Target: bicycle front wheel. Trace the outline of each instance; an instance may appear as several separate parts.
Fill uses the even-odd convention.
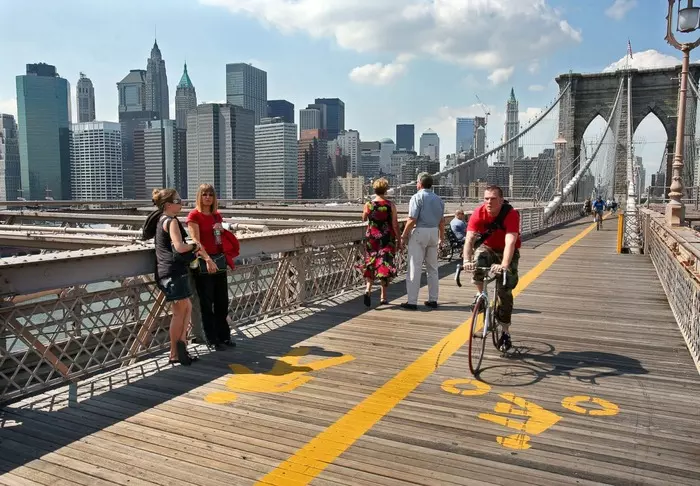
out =
[[[469,341],[469,367],[471,372],[474,376],[478,375],[483,358],[488,330],[489,330],[489,309],[485,298],[481,295],[475,303],[472,314],[471,325],[471,333]]]

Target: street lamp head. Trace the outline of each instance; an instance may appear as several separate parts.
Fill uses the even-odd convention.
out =
[[[689,33],[697,30],[700,26],[700,7],[694,7],[694,0],[679,0],[678,8],[677,31],[684,33]],[[673,7],[677,0],[668,0],[667,29],[665,40],[675,48],[686,53],[700,45],[700,38],[691,43],[681,42],[675,38],[672,25]]]
[[[684,0],[687,2],[687,6],[683,8],[680,7],[684,2],[680,0],[678,7],[678,12],[677,31],[684,33],[689,33],[694,31],[700,27],[700,7],[693,6],[693,0]]]

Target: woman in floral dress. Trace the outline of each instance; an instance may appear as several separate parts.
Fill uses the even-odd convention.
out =
[[[363,272],[366,282],[366,290],[364,298],[364,303],[368,308],[371,304],[371,291],[374,280],[378,278],[381,286],[380,306],[388,304],[386,293],[387,286],[396,273],[394,258],[400,244],[397,240],[399,233],[398,221],[396,207],[393,202],[384,198],[389,186],[388,182],[384,177],[374,181],[373,186],[375,196],[373,200],[365,204],[361,220],[368,222],[366,233],[366,254]]]

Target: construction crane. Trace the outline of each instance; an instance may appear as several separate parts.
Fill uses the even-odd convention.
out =
[[[475,95],[481,107],[485,114],[485,124],[488,125],[488,119],[489,115],[491,115],[490,111],[488,111],[487,107],[482,101],[479,97],[478,95]]]

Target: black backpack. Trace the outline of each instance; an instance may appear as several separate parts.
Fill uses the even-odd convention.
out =
[[[474,243],[473,248],[476,249],[488,239],[492,235],[494,231],[499,230],[505,230],[504,221],[507,215],[513,208],[508,202],[509,201],[505,201],[501,209],[495,220],[488,225],[486,232],[482,233],[479,233]]]
[[[147,217],[142,230],[142,240],[149,240],[155,237],[157,226],[163,213],[162,209],[156,209],[150,213]]]

